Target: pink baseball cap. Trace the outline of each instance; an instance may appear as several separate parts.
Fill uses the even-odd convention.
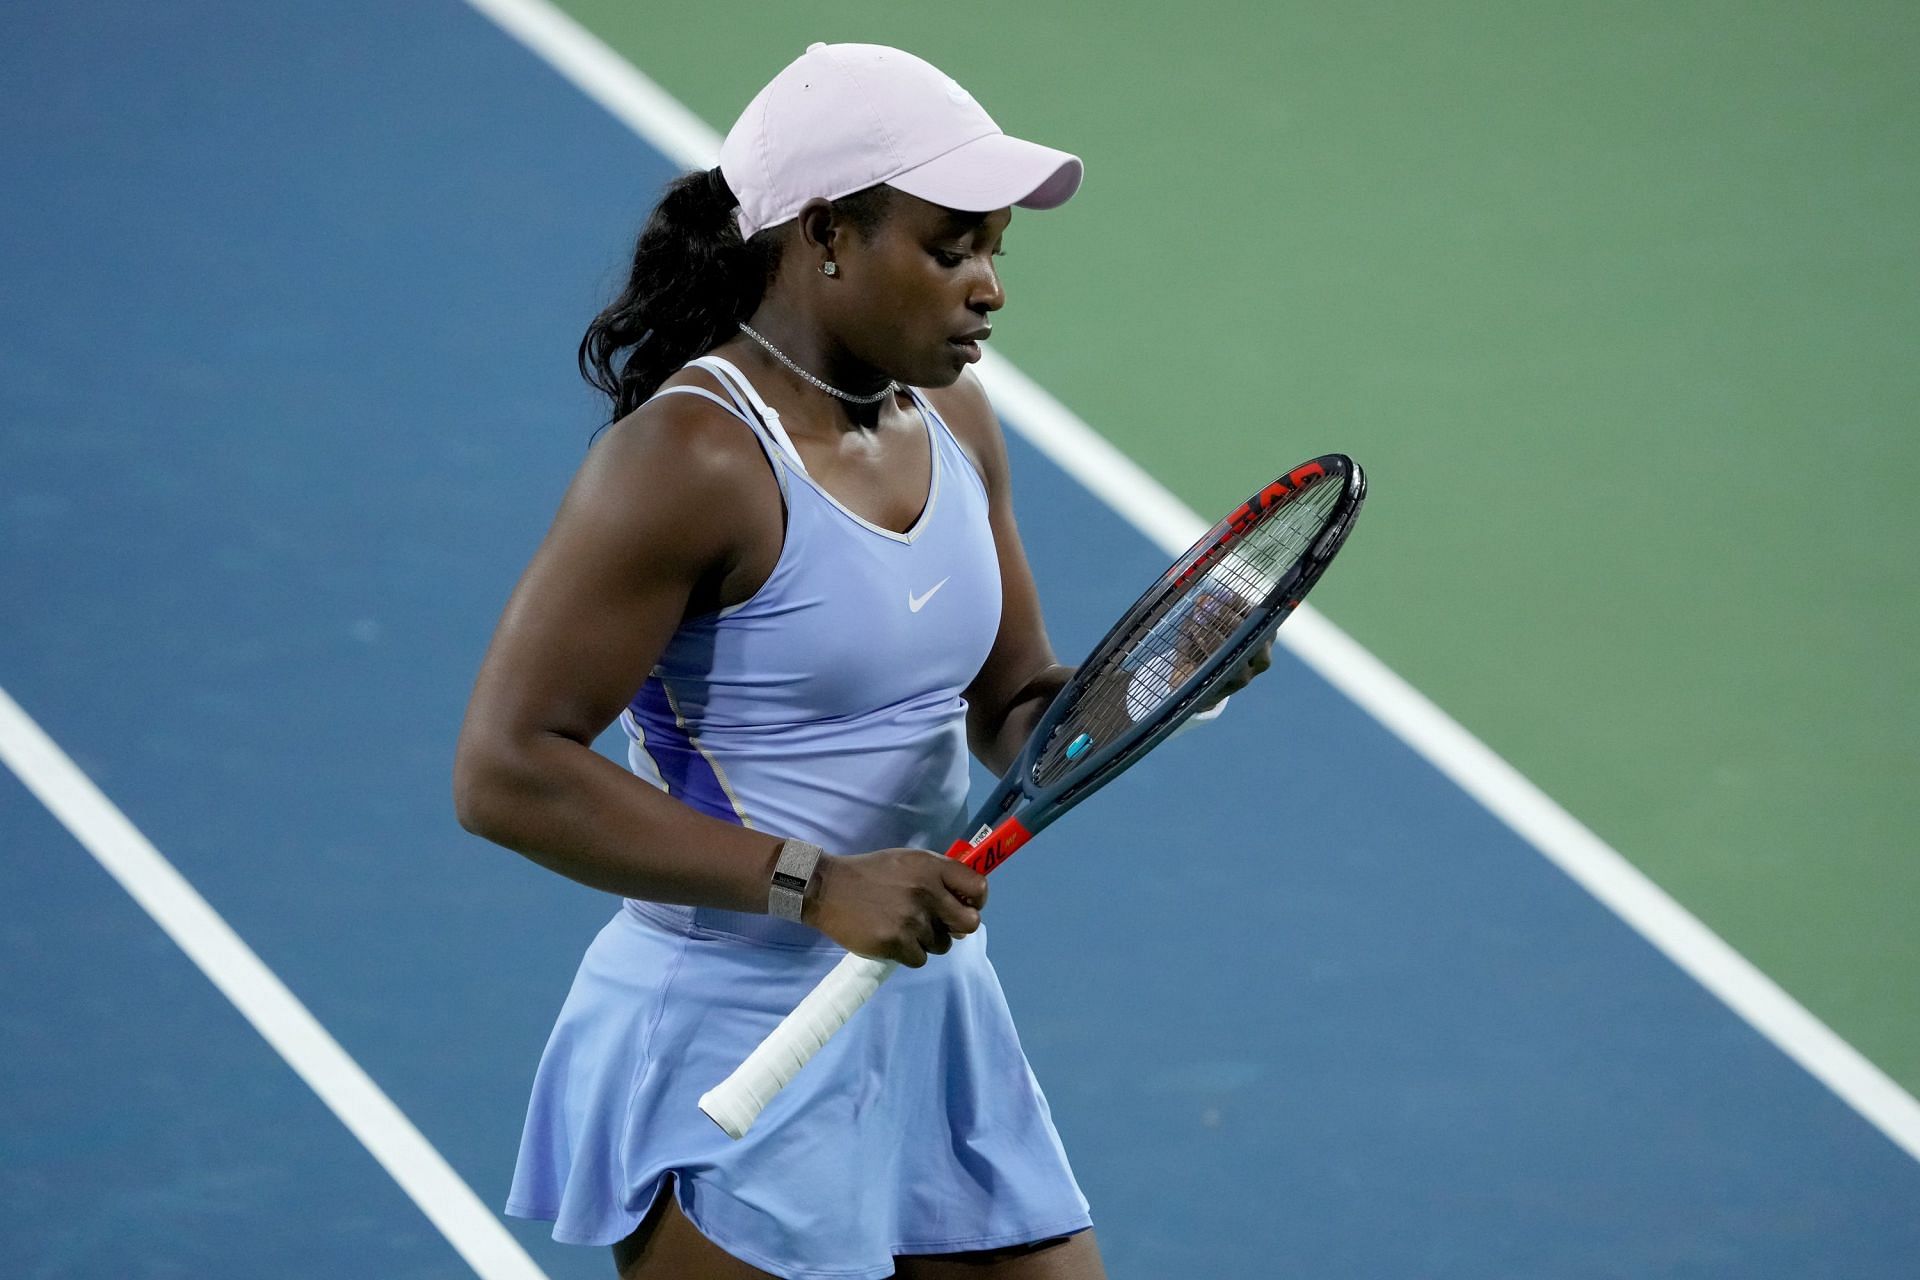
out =
[[[810,198],[837,199],[882,182],[932,203],[968,212],[985,212],[1012,205],[1045,210],[1065,203],[1080,186],[1084,165],[1075,155],[1006,135],[965,89],[926,61],[898,49],[878,45],[814,43],[757,94],[728,133],[721,150],[720,168],[739,205],[736,216],[742,238],[792,219]]]

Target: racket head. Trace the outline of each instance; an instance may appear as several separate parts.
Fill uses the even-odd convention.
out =
[[[1257,491],[1204,534],[1148,587],[1095,647],[1041,718],[1020,757],[973,819],[975,841],[1004,816],[1018,809],[1024,839],[1059,817],[1177,729],[1251,651],[1264,643],[1313,587],[1344,543],[1365,501],[1364,471],[1345,454],[1327,454],[1303,463]]]

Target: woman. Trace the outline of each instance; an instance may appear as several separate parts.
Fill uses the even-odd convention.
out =
[[[759,93],[727,137],[719,168],[672,183],[640,237],[628,286],[582,341],[582,371],[613,399],[613,424],[595,443],[505,613],[481,671],[460,740],[454,787],[462,825],[572,878],[629,899],[589,949],[539,1069],[508,1212],[554,1220],[557,1240],[612,1244],[622,1277],[1102,1277],[1089,1216],[1014,1033],[979,930],[986,880],[934,852],[965,817],[968,749],[998,773],[1070,672],[1054,661],[1011,511],[1005,449],[992,408],[968,370],[1005,299],[994,263],[1014,206],[1057,207],[1079,186],[1077,158],[1004,135],[963,89],[919,58],[876,45],[814,45]],[[696,1110],[697,1096],[724,1076],[840,957],[844,948],[907,965],[768,1109],[746,1140],[731,1142]],[[616,716],[629,735],[631,775],[589,749]]]

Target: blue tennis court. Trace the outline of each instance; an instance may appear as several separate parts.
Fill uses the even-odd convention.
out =
[[[189,881],[490,1210],[503,1201],[532,1068],[582,949],[616,904],[461,832],[448,799],[453,740],[483,645],[597,421],[571,355],[642,213],[675,166],[485,18],[454,0],[396,6],[54,5],[16,16],[0,57],[0,229],[8,303],[0,321],[0,686]],[[1168,746],[999,875],[989,919],[996,962],[1117,1276],[1897,1277],[1920,1273],[1920,1165],[1379,723],[1292,657],[1215,724]],[[526,1223],[506,1225],[530,1261],[473,1261],[14,772],[0,783],[0,1273],[9,1276],[607,1276],[604,1254],[554,1245]],[[1010,430],[1023,532],[1058,650],[1074,657],[1166,562],[1164,551],[1018,436]],[[1253,481],[1330,442],[1285,439],[1245,465]],[[1375,474],[1373,503],[1392,503],[1396,475]],[[1205,739],[1244,748],[1224,768]]]

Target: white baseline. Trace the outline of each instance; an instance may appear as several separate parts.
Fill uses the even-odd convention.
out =
[[[1304,604],[1279,634],[1285,647],[1450,778],[1915,1159],[1920,1160],[1920,1103],[1529,780],[1316,610]],[[1209,526],[1192,509],[999,354],[988,350],[978,370],[994,402],[1018,433],[1172,556],[1185,548]],[[467,0],[667,157],[687,168],[708,167],[718,159],[720,137],[712,128],[607,45],[545,0]]]

